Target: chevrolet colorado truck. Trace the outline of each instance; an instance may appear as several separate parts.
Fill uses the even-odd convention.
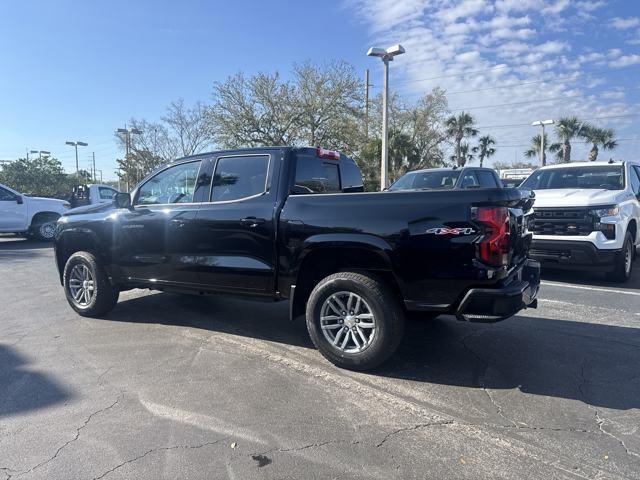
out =
[[[318,148],[276,147],[215,152],[184,158],[163,167],[142,181],[131,194],[117,193],[113,205],[99,205],[86,213],[65,215],[59,222],[54,251],[62,284],[70,306],[81,316],[100,316],[114,308],[121,290],[140,288],[188,293],[240,295],[259,300],[290,300],[290,318],[305,314],[308,331],[315,345],[328,360],[341,367],[362,370],[376,367],[394,353],[402,338],[405,312],[421,312],[426,315],[446,313],[467,321],[495,321],[504,319],[529,306],[535,307],[539,281],[539,264],[527,258],[531,234],[527,231],[525,217],[534,202],[530,192],[502,188],[478,190],[436,191],[363,192],[362,176],[354,160],[339,153]]]
[[[636,247],[640,242],[640,162],[582,162],[552,165],[535,170],[519,188],[534,190],[536,199],[530,229],[534,232],[530,255],[541,262],[543,267],[603,272],[613,281],[623,282],[629,279],[636,254]]]
[[[32,236],[42,241],[52,241],[55,235],[57,219],[71,206],[67,201],[49,198],[33,197],[22,194],[4,185],[0,185],[0,233],[12,233]]]

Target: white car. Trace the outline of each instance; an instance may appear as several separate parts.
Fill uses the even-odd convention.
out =
[[[57,219],[70,208],[69,202],[55,199],[26,196],[4,185],[0,185],[0,233],[31,234],[40,240],[49,241],[55,237]]]
[[[584,162],[552,165],[538,169],[523,182],[519,188],[533,190],[536,196],[533,215],[528,228],[534,233],[529,255],[547,267],[605,272],[611,280],[622,282],[629,279],[636,254],[636,247],[640,242],[640,162],[609,162]]]
[[[105,203],[112,203],[115,194],[119,193],[118,190],[108,185],[92,184],[80,185],[74,188],[72,199],[72,208]]]

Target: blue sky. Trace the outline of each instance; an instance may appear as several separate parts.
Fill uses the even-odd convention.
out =
[[[368,46],[402,42],[408,52],[392,66],[392,84],[408,101],[438,85],[448,90],[451,110],[470,109],[484,132],[492,134],[499,143],[497,159],[507,161],[520,157],[535,129],[526,125],[533,120],[574,113],[600,125],[615,127],[622,142],[613,155],[619,158],[638,158],[640,109],[640,2],[621,0],[370,0],[276,1],[237,0],[233,2],[191,1],[85,2],[87,1],[35,1],[4,2],[0,16],[0,160],[24,155],[24,148],[50,150],[73,172],[75,162],[72,149],[64,145],[65,140],[81,140],[91,144],[81,151],[81,167],[87,167],[90,154],[95,150],[98,167],[111,179],[118,151],[111,133],[132,117],[158,120],[169,102],[181,97],[188,103],[209,99],[212,83],[241,70],[250,72],[279,70],[286,75],[294,61],[344,59],[352,63],[358,72],[370,67],[373,84],[381,74],[380,65],[364,55]],[[587,147],[576,144],[576,157],[584,156]]]

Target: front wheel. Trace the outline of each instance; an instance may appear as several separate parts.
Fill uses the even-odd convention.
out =
[[[119,290],[112,285],[102,267],[94,255],[88,252],[77,252],[70,256],[66,263],[63,275],[65,293],[69,304],[79,315],[90,317],[99,316],[113,309],[118,300]]]
[[[340,272],[328,276],[319,282],[311,293],[307,303],[306,316],[307,327],[313,343],[323,356],[339,367],[355,370],[367,370],[379,366],[393,354],[401,341],[404,329],[404,317],[398,301],[387,284],[373,275],[350,272]]]
[[[614,262],[614,270],[608,275],[608,279],[620,283],[625,282],[630,278],[632,270],[635,250],[631,233],[627,232],[625,236],[625,240],[621,251],[617,253]]]

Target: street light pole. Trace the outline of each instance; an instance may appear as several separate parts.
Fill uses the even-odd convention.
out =
[[[77,183],[79,184],[80,177],[79,176],[79,172],[78,151],[78,146],[88,146],[88,143],[83,142],[79,141],[72,142],[67,140],[66,145],[73,146],[75,149],[76,171],[76,175]]]
[[[545,148],[546,150],[545,141],[545,125],[554,124],[554,120],[551,119],[547,120],[534,121],[531,125],[534,126],[541,126],[542,132],[540,142],[540,163],[543,168],[546,164],[546,157]]]
[[[389,63],[396,56],[405,53],[405,48],[399,44],[385,49],[371,47],[367,53],[368,56],[380,57],[382,59],[384,66],[383,88],[382,137],[381,170],[381,190],[384,190],[388,185],[388,102],[389,88],[388,83],[389,67]]]

